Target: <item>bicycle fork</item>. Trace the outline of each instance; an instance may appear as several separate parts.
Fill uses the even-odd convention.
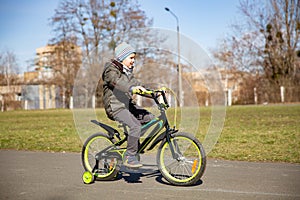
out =
[[[171,134],[166,134],[166,141],[168,142],[172,156],[175,159],[179,161],[182,156],[181,152],[180,151],[179,147],[176,140],[174,138],[171,142]],[[175,130],[173,131],[171,132],[173,133],[178,132]]]

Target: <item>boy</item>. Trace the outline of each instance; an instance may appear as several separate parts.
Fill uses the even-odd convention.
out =
[[[141,129],[141,125],[146,123],[155,117],[150,112],[137,106],[132,98],[132,91],[135,90],[145,91],[146,90],[137,79],[134,78],[133,71],[136,53],[134,49],[127,43],[123,42],[115,48],[115,58],[110,62],[105,64],[105,66],[102,78],[104,82],[103,87],[103,97],[104,105],[107,116],[111,119],[127,125],[129,129],[127,144],[127,150],[123,164],[128,167],[133,168],[138,168],[143,166],[137,158],[137,153]]]

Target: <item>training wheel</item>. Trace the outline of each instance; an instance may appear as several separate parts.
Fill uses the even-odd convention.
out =
[[[94,180],[94,175],[89,171],[85,171],[83,174],[82,178],[84,183],[87,184],[89,184],[93,182]]]

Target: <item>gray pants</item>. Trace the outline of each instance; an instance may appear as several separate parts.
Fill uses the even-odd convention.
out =
[[[129,130],[127,142],[127,155],[133,156],[137,154],[138,147],[140,135],[141,135],[141,130],[142,124],[144,124],[148,122],[155,117],[154,116],[154,115],[144,109],[134,107],[136,108],[129,110],[125,109],[117,113],[115,117],[113,118],[120,123],[126,124],[129,128]]]

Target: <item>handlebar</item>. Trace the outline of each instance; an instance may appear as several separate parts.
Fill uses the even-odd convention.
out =
[[[169,105],[165,93],[166,95],[167,88],[163,87],[162,88],[156,89],[155,90],[147,89],[146,91],[142,91],[138,89],[133,90],[132,92],[133,94],[137,94],[143,96],[154,99],[154,100],[156,103],[156,104],[161,106],[165,109],[169,107]],[[163,98],[164,103],[160,103],[158,100],[159,95],[160,96],[164,97]]]
[[[145,91],[143,91],[139,89],[135,89],[131,92],[134,94],[143,95],[149,95],[157,93],[162,93],[166,92],[167,89],[164,87],[161,88],[153,90],[149,89],[148,89]]]

